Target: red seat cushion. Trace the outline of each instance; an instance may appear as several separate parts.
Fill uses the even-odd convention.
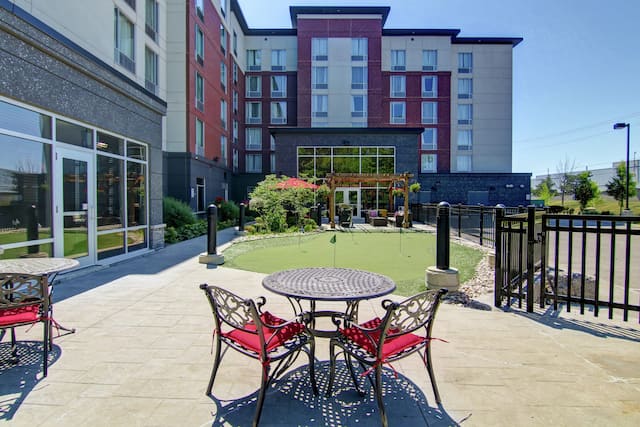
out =
[[[290,339],[303,332],[305,327],[302,323],[295,322],[279,330],[277,330],[264,325],[263,330],[267,353]],[[246,348],[259,353],[261,351],[259,337],[257,333],[247,332],[256,330],[255,324],[249,322],[245,327],[246,331],[237,329],[227,332],[223,332],[222,335],[236,342]],[[260,317],[263,324],[272,325],[280,325],[286,322],[285,320],[273,315],[267,311],[263,313]]]
[[[427,338],[410,333],[399,335],[400,336],[385,339],[383,346],[382,355],[383,360],[395,355],[406,349],[424,342]],[[367,333],[355,327],[340,329],[341,333],[347,338],[373,355],[377,355],[378,346],[380,338],[380,330]],[[360,325],[361,327],[371,329],[379,327],[381,323],[381,318],[374,318]],[[388,332],[391,334],[400,332],[396,329],[390,328]]]
[[[33,304],[35,305],[22,306],[22,307],[0,310],[0,326],[8,326],[14,324],[36,322],[40,320],[39,309],[39,304]]]

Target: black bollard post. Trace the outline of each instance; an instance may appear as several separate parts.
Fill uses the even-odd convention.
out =
[[[208,208],[208,230],[207,253],[210,255],[216,255],[217,237],[217,207],[211,203]]]
[[[239,222],[238,231],[242,232],[243,230],[244,232],[245,222],[245,208],[246,208],[244,203],[240,203],[239,208]]]
[[[437,236],[436,259],[436,267],[441,270],[448,270],[450,261],[450,204],[443,201],[438,204],[437,215]]]

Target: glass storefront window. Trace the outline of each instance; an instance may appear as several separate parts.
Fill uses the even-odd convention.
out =
[[[391,174],[395,173],[394,162],[394,158],[392,157],[379,157],[378,173],[383,174]]]
[[[17,243],[52,238],[51,187],[52,183],[51,168],[51,145],[6,135],[0,134],[0,144],[4,153],[0,158],[0,244]]]
[[[98,256],[97,254],[99,260],[114,256],[123,254],[125,253],[124,244],[124,232],[117,232],[115,233],[102,234],[97,236]]]
[[[377,169],[377,166],[376,157],[370,156],[363,157],[365,156],[363,156],[361,160],[361,172],[371,174],[376,173]]]
[[[100,132],[98,132],[97,137],[96,148],[101,151],[118,155],[124,155],[124,140],[111,135]]]
[[[146,229],[138,229],[136,230],[128,230],[127,233],[128,239],[127,237],[128,253],[136,250],[145,249],[147,246]]]
[[[298,176],[306,175],[307,176],[314,176],[314,161],[313,157],[300,157],[298,161]]]
[[[142,225],[146,225],[146,196],[145,198],[146,188],[145,178],[146,176],[145,165],[133,162],[127,162],[127,227]]]
[[[317,157],[316,160],[316,175],[318,178],[322,178],[326,177],[330,172],[331,174],[331,158],[329,157]]]
[[[97,227],[99,231],[124,227],[123,208],[124,180],[122,179],[124,170],[124,160],[106,156],[98,155],[96,172],[97,178]]]
[[[93,130],[85,127],[58,119],[56,121],[56,140],[62,142],[86,148],[93,148]]]
[[[9,129],[13,131],[18,132],[37,137],[51,139],[52,135],[52,120],[50,116],[44,115],[24,108],[0,101],[0,128]]]
[[[298,147],[298,154],[301,155],[313,155],[314,153],[314,149],[309,147]]]
[[[127,157],[140,160],[147,160],[147,151],[146,146],[129,141],[127,141]]]
[[[34,245],[15,248],[9,249],[5,249],[4,252],[0,255],[0,259],[8,259],[30,257],[36,256],[41,257],[53,257],[53,243],[44,243],[42,244]]]

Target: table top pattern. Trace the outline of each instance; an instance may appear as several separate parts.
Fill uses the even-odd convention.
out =
[[[10,259],[0,260],[0,273],[19,273],[39,275],[50,274],[70,269],[79,265],[77,260],[65,258],[16,258],[14,259]]]
[[[357,300],[373,298],[385,295],[394,291],[396,286],[393,280],[383,275],[366,271],[346,268],[312,267],[280,271],[263,278],[263,286],[270,291],[285,296],[309,300],[342,301]]]

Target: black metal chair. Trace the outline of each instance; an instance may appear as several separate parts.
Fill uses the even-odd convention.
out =
[[[314,394],[318,394],[315,377],[314,362],[315,343],[313,337],[304,324],[297,320],[286,321],[262,309],[266,301],[262,296],[255,301],[242,298],[222,288],[203,284],[199,287],[205,292],[212,309],[214,320],[214,334],[216,345],[213,368],[207,390],[207,395],[211,395],[214,382],[221,360],[221,347],[223,343],[237,351],[260,362],[262,367],[262,380],[257,402],[257,407],[253,422],[254,427],[259,423],[266,390],[271,382],[285,372],[295,360],[301,351],[308,353],[311,381]],[[278,362],[271,376],[271,365],[271,363]]]
[[[364,397],[364,390],[360,389],[351,359],[355,357],[374,388],[383,426],[388,426],[382,395],[382,366],[421,351],[422,358],[430,378],[437,404],[441,402],[433,370],[430,348],[431,332],[436,311],[439,305],[441,297],[446,293],[446,289],[424,291],[401,302],[383,301],[381,306],[387,311],[383,319],[375,318],[358,325],[345,321],[344,327],[339,328],[337,336],[330,340],[330,377],[326,396],[331,396],[335,373],[336,355],[336,346],[341,348],[344,355],[357,391]],[[371,379],[370,372],[375,371],[375,381]]]
[[[47,377],[48,365],[48,352],[52,345],[51,338],[51,327],[52,323],[51,310],[51,301],[49,292],[48,279],[46,275],[35,275],[15,273],[1,273],[0,278],[0,327],[3,331],[0,340],[4,335],[6,330],[11,329],[11,356],[17,360],[17,345],[15,328],[20,326],[31,325],[42,322],[43,326],[43,376]]]

